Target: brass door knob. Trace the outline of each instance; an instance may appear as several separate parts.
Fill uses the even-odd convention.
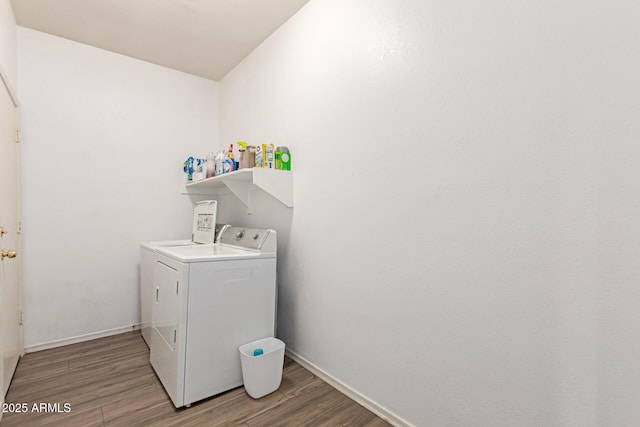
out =
[[[7,230],[0,226],[0,237],[8,233],[8,231]]]
[[[0,250],[0,253],[1,259],[8,258],[14,258],[17,256],[17,252],[14,250],[7,250],[9,251]]]

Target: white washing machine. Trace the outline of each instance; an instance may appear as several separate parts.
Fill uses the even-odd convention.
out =
[[[156,250],[161,247],[184,246],[203,244],[211,244],[215,242],[220,230],[224,229],[227,225],[216,224],[217,206],[217,201],[213,200],[206,200],[195,204],[192,225],[192,234],[191,239],[164,241],[143,242],[140,246],[140,301],[141,323],[141,333],[147,345],[150,345],[151,311],[153,303],[153,272],[156,260]]]
[[[230,226],[221,233],[220,244],[158,248],[154,275],[154,290],[155,296],[152,313],[151,344],[151,364],[175,406],[181,407],[239,386],[243,384],[238,346],[258,339],[274,336],[276,316],[276,270],[277,252],[276,231],[266,229],[254,229]]]

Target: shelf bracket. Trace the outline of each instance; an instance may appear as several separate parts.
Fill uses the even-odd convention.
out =
[[[253,184],[249,182],[240,181],[232,180],[226,180],[222,182],[249,210],[250,206],[250,191]]]
[[[254,168],[254,183],[264,191],[274,197],[286,206],[289,207],[293,207],[293,182],[292,173],[289,171],[276,171],[275,175],[272,170],[266,169]]]

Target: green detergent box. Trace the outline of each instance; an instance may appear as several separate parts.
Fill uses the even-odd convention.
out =
[[[289,151],[287,147],[283,146],[276,147],[275,158],[275,168],[281,170],[291,170],[291,156]]]

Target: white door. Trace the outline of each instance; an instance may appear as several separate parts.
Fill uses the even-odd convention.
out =
[[[4,73],[0,72],[0,228],[0,247],[1,251],[0,268],[0,353],[2,397],[6,395],[8,388],[19,358],[23,351],[22,332],[20,317],[21,307],[20,276],[20,264],[19,251],[20,237],[18,233],[19,209],[18,152],[17,135],[17,101],[10,89]]]

